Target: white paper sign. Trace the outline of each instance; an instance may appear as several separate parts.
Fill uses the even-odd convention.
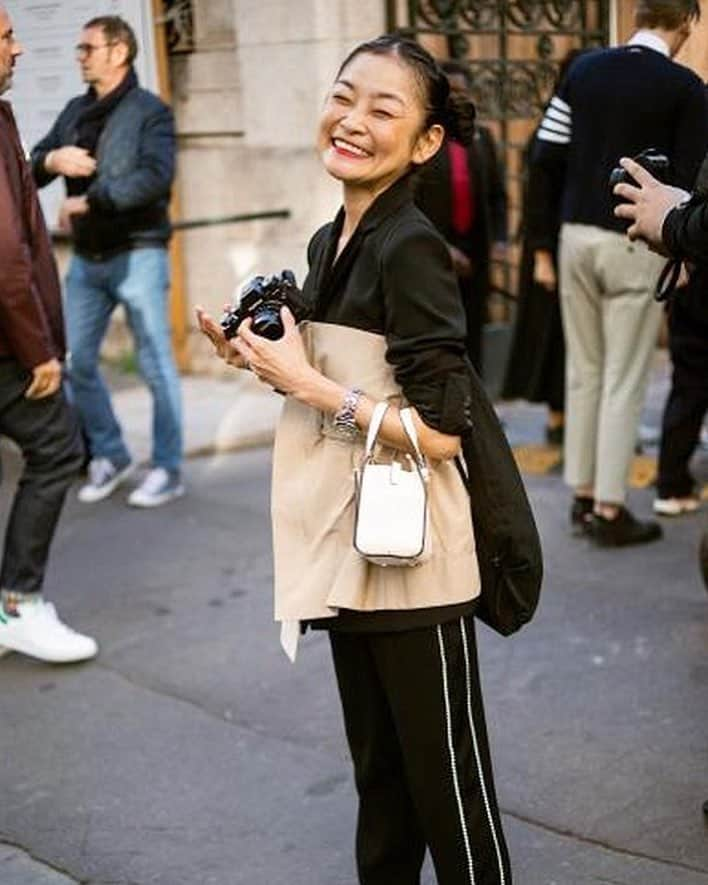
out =
[[[9,12],[17,38],[24,48],[24,53],[16,62],[12,90],[3,97],[12,103],[24,144],[29,150],[49,131],[59,113],[70,99],[86,90],[86,85],[82,82],[74,48],[78,42],[83,25],[92,18],[101,15],[121,15],[135,30],[139,48],[135,66],[141,85],[156,92],[157,88],[153,19],[150,0],[33,0],[5,0],[4,4]],[[39,192],[49,228],[55,228],[59,205],[64,195],[63,182],[57,181]]]

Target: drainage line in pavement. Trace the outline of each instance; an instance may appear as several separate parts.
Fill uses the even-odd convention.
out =
[[[698,867],[679,861],[669,860],[642,852],[637,852],[616,846],[611,843],[578,834],[571,830],[562,829],[510,810],[502,808],[502,814],[517,821],[527,824],[556,835],[572,839],[583,844],[601,848],[614,853],[636,859],[643,860],[686,871],[708,875],[708,869]]]
[[[88,885],[87,880],[78,880],[68,871],[44,859],[37,856],[20,843],[5,835],[0,833],[0,846],[4,846],[15,850],[21,852],[37,864],[43,866],[48,870],[58,873],[78,885]]]

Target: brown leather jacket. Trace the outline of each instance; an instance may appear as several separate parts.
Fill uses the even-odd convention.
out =
[[[60,284],[51,245],[29,166],[24,154],[13,113],[8,102],[0,101],[0,358],[13,358],[29,370],[55,357],[62,359],[65,352],[65,345]]]

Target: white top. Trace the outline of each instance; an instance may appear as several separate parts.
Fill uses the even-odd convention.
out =
[[[628,46],[642,46],[656,51],[668,57],[670,56],[670,48],[664,39],[658,36],[654,31],[646,29],[641,29],[634,34],[627,43]]]

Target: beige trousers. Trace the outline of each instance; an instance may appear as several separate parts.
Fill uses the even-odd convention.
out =
[[[661,306],[653,298],[654,289],[665,260],[651,252],[643,243],[632,244],[625,235],[588,225],[566,224],[561,228],[560,249],[560,285],[562,316],[567,348],[565,449],[564,456],[565,481],[572,487],[592,486],[597,501],[623,503],[654,349],[661,320]]]

